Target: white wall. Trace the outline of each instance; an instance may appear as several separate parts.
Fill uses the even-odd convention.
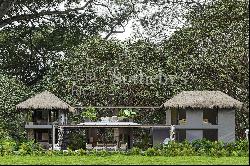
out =
[[[186,110],[186,117],[187,125],[191,127],[198,127],[202,126],[203,122],[203,111],[201,110],[196,110],[198,109],[192,110],[193,109],[190,109]]]
[[[218,111],[218,140],[220,140],[224,142],[231,142],[235,141],[235,110],[231,109],[225,110],[227,109],[222,109]]]
[[[199,139],[202,139],[203,137],[203,130],[186,130],[186,139],[191,142],[192,141]]]

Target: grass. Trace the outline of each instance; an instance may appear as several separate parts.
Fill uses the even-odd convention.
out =
[[[52,165],[50,164],[57,165],[73,165],[71,164],[78,165],[76,164],[85,165],[117,165],[117,164],[121,165],[126,164],[126,165],[130,164],[149,165],[153,164],[154,165],[212,165],[249,165],[249,157],[219,157],[221,158],[211,157],[196,156],[188,157],[189,156],[183,157],[172,157],[156,156],[152,157],[140,156],[141,155],[135,156],[113,155],[111,156],[100,157],[94,156],[6,156],[0,157],[0,165],[11,165],[32,164],[32,165],[36,164],[43,165],[41,164]]]

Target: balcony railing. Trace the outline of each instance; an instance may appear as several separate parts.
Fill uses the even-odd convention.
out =
[[[56,123],[58,122],[49,122],[45,121],[42,121],[38,122],[26,122],[26,125],[51,125]]]

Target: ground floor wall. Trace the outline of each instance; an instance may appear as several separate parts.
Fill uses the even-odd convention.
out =
[[[186,130],[186,139],[191,142],[192,141],[199,139],[202,139],[203,137],[203,130]]]
[[[53,144],[53,137],[54,135],[54,142],[57,142],[58,138],[57,130],[58,129],[54,130],[55,133],[53,134],[53,130],[51,129],[27,129],[27,138],[30,140],[36,140],[34,141],[42,145],[43,148],[48,149],[52,148]]]
[[[200,139],[206,139],[212,141],[217,141],[218,139],[218,130],[216,129],[201,129],[197,130],[191,129],[177,129],[175,133],[176,133],[176,137],[175,137],[178,142],[181,142],[185,140],[192,142],[192,141]]]
[[[170,137],[170,129],[168,128],[152,128],[153,144],[153,146],[156,146],[163,143],[165,139]]]

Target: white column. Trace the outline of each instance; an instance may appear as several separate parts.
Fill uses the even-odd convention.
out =
[[[166,125],[171,125],[171,110],[169,108],[166,112]]]
[[[65,124],[65,115],[63,111],[61,109],[59,112],[59,124],[61,125]]]
[[[173,125],[171,125],[170,132],[170,141],[174,141],[175,139],[175,126]]]
[[[55,142],[55,125],[53,123],[52,128],[52,150],[54,150]]]

